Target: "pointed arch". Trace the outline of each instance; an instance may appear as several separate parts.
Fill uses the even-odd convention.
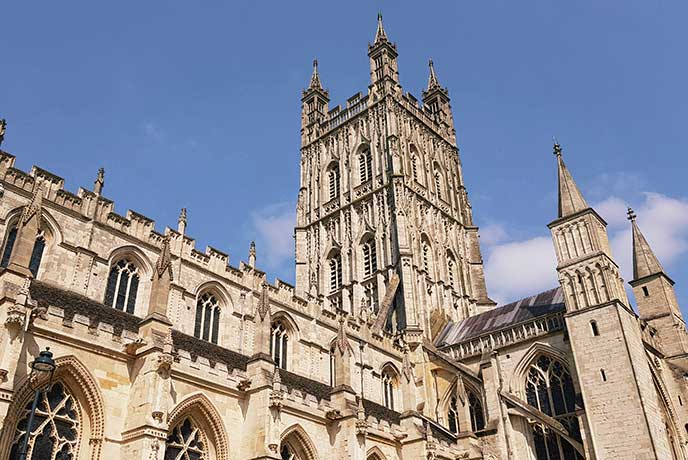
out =
[[[132,245],[125,245],[113,249],[107,257],[111,266],[115,263],[124,258],[131,258],[134,262],[138,264],[143,271],[144,278],[148,278],[152,275],[153,269],[152,270],[153,265],[150,260],[140,248]]]
[[[556,359],[566,366],[576,383],[575,369],[572,365],[568,355],[564,352],[546,343],[540,342],[535,342],[529,348],[518,363],[514,368],[512,375],[509,381],[509,387],[511,392],[520,397],[525,398],[525,385],[526,375],[530,367],[536,360],[539,356],[544,355]]]
[[[104,433],[104,408],[102,396],[95,379],[86,366],[76,357],[72,355],[56,358],[56,368],[52,381],[63,383],[77,402],[82,410],[82,426],[80,433],[79,450],[88,452],[88,455],[79,454],[78,458],[87,458],[91,460],[96,460],[100,458]],[[16,426],[22,416],[25,406],[33,396],[35,387],[48,384],[48,376],[37,381],[29,382],[28,375],[21,384],[19,389],[15,394],[2,429],[0,447],[0,458],[8,458]]]
[[[227,288],[221,283],[215,280],[210,280],[202,283],[197,286],[194,291],[194,295],[198,296],[198,295],[202,293],[210,290],[214,292],[220,299],[224,306],[230,306],[234,303],[231,295]]]
[[[175,407],[169,414],[168,419],[168,425],[171,431],[178,424],[182,422],[186,417],[190,417],[204,430],[206,435],[210,438],[210,442],[215,451],[215,458],[218,460],[229,460],[229,447],[226,433],[221,415],[213,403],[202,393],[198,392],[188,396],[179,403]]]
[[[387,458],[380,448],[377,446],[372,446],[366,453],[366,460],[387,460]]]
[[[320,460],[314,444],[302,426],[298,424],[294,424],[287,428],[280,437],[280,452],[285,443],[286,443],[297,452],[294,452],[300,456],[299,460]]]

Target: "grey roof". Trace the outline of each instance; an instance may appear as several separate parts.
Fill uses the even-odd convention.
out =
[[[435,340],[436,346],[440,347],[457,343],[479,336],[486,333],[495,331],[536,318],[565,310],[562,288],[558,287],[517,301],[465,319],[459,323],[449,322]]]

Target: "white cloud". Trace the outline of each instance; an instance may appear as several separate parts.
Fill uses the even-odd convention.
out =
[[[515,300],[557,286],[556,269],[556,260],[552,241],[550,237],[540,236],[522,241],[514,241],[496,245],[488,249],[488,254],[485,269],[488,286],[488,292],[492,298],[500,304]]]
[[[490,240],[491,236],[482,239],[486,256],[485,270],[489,294],[496,301],[501,304],[540,292],[557,285],[555,254],[550,236],[539,236],[519,241],[509,241],[507,234],[501,226],[502,233],[495,231],[498,238]],[[688,251],[688,200],[672,198],[658,193],[647,192],[642,194],[640,203],[631,203],[637,215],[638,225],[665,269],[682,254]],[[614,195],[592,206],[608,223],[609,238],[614,258],[621,268],[622,275],[626,281],[632,279],[632,241],[631,228],[627,218],[627,203]],[[488,230],[488,235],[496,230]]]
[[[500,224],[490,224],[480,228],[480,239],[481,243],[485,245],[490,246],[503,241],[507,239],[507,233],[504,227]]]
[[[288,263],[293,272],[294,246],[293,233],[296,219],[295,212],[295,206],[291,203],[277,203],[255,211],[251,213],[251,222],[257,234],[256,240],[257,248],[257,264],[259,268],[278,271]],[[277,276],[285,276],[279,272]]]

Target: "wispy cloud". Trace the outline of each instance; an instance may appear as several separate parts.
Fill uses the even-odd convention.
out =
[[[250,216],[251,223],[256,233],[256,239],[258,258],[257,264],[260,268],[273,271],[278,277],[293,278],[294,245],[293,234],[296,217],[294,203],[284,202],[270,205],[252,212]]]
[[[486,256],[485,270],[490,296],[500,304],[542,291],[557,285],[556,268],[556,260],[551,237],[546,234],[535,235],[529,239],[513,240],[503,227],[490,225],[480,232],[488,235],[480,237]],[[652,192],[645,192],[634,202],[630,203],[638,215],[638,224],[665,269],[678,258],[688,251],[688,200],[675,198]],[[608,230],[614,258],[621,268],[622,275],[628,282],[632,277],[632,239],[630,226],[626,214],[629,203],[615,196],[611,196],[592,206],[608,223]]]
[[[162,129],[159,128],[155,122],[149,120],[144,122],[142,126],[143,132],[146,138],[156,144],[161,144],[165,143],[166,138],[165,134]]]

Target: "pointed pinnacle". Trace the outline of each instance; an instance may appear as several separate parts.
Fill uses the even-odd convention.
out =
[[[559,144],[555,142],[554,147],[554,154],[557,158],[558,170],[558,218],[565,217],[588,208],[589,207],[573,178],[571,174],[568,170],[564,162],[562,155],[562,150]]]
[[[433,60],[429,58],[429,71],[428,88],[427,86],[428,91],[434,88],[440,87],[440,86],[434,67]]]
[[[629,207],[629,219],[632,224],[633,246],[633,276],[635,280],[659,273],[664,273],[664,270],[649,244],[637,225],[635,213]]]
[[[375,42],[376,44],[383,41],[388,41],[386,33],[383,25],[381,12],[378,13],[377,24],[377,28],[375,38]]]
[[[308,89],[322,89],[322,86],[320,80],[318,69],[318,63],[317,59],[313,59],[313,70]]]

